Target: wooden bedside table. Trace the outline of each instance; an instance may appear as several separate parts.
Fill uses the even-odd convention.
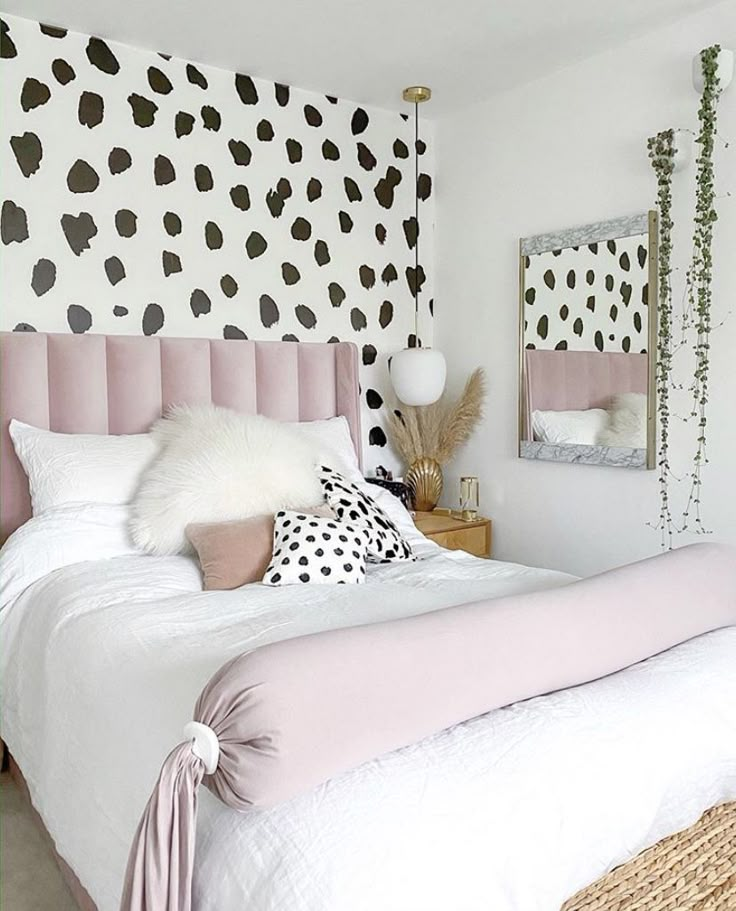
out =
[[[453,550],[459,549],[480,557],[489,557],[491,553],[492,533],[492,524],[490,519],[480,517],[471,521],[464,521],[446,513],[435,512],[416,512],[414,519],[415,525],[422,533],[442,547]]]

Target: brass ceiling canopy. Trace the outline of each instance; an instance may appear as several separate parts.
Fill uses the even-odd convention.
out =
[[[402,93],[403,100],[415,104],[424,102],[430,100],[432,92],[430,88],[425,86],[411,86],[404,89]]]

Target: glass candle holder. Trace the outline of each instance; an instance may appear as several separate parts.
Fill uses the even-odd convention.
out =
[[[478,517],[479,505],[479,482],[477,477],[473,476],[464,476],[460,478],[460,510],[462,519],[468,521],[474,520]]]

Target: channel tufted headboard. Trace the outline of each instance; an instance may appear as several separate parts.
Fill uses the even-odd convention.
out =
[[[118,336],[6,332],[0,334],[0,535],[1,541],[30,517],[31,509],[27,478],[13,450],[7,427],[11,418],[59,432],[114,434],[145,432],[169,405],[213,403],[247,413],[258,413],[284,421],[313,420],[345,415],[359,459],[361,454],[358,365],[357,347],[350,343],[303,343]]]

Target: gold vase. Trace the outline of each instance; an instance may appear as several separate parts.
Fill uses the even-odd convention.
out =
[[[434,459],[424,457],[414,461],[406,473],[405,481],[412,492],[415,510],[424,512],[432,511],[436,506],[440,498],[443,487],[443,476],[440,464]]]

